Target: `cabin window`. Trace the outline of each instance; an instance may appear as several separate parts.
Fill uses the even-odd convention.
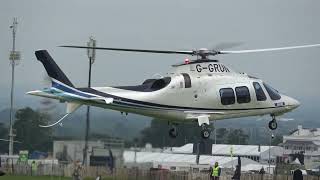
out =
[[[184,80],[185,84],[185,88],[191,88],[191,79],[189,75],[189,74],[186,73],[182,73]]]
[[[223,105],[227,105],[234,104],[235,102],[235,97],[234,92],[232,88],[223,88],[218,92],[220,92],[221,102]]]
[[[281,97],[278,92],[278,91],[273,88],[265,83],[262,84],[265,86],[265,87],[269,95],[272,100],[277,100],[281,99]]]
[[[257,101],[264,101],[266,100],[266,96],[261,86],[258,82],[253,82],[253,85],[255,90]]]
[[[251,100],[249,91],[248,87],[244,86],[240,86],[242,87],[237,87],[235,88],[237,99],[237,101],[239,104],[244,103],[249,103]]]

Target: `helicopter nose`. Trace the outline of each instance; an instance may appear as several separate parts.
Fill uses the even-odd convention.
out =
[[[294,109],[300,106],[300,102],[297,100],[293,98],[289,97],[288,100],[287,105],[288,105],[290,109]]]

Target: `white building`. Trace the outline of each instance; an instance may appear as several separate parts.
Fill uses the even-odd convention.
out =
[[[208,170],[215,162],[219,162],[219,165],[226,171],[233,173],[232,169],[238,164],[238,156],[242,157],[241,158],[242,171],[248,171],[252,170],[259,171],[263,166],[267,173],[268,172],[273,173],[275,166],[275,160],[283,155],[283,148],[278,146],[269,146],[247,145],[239,145],[217,144],[212,144],[211,154],[205,155],[200,155],[199,164],[196,163],[197,156],[193,144],[187,144],[180,147],[171,147],[166,149],[161,152],[154,151],[152,152],[144,151],[142,152],[138,150],[135,151],[131,150],[124,152],[124,164],[128,167],[135,166],[141,168],[158,168],[167,169],[173,171],[181,171]],[[270,155],[271,165],[268,164],[269,156],[270,151]]]
[[[240,145],[218,144],[213,144],[212,147],[212,155],[215,156],[223,156],[227,157],[231,156],[231,150],[233,155],[234,156],[238,156],[247,158],[258,162],[267,164],[269,159],[269,151],[270,153],[270,158],[271,164],[275,164],[277,157],[281,157],[283,155],[284,151],[282,147],[276,146],[270,146],[248,145]],[[186,145],[179,147],[174,147],[165,151],[166,152],[179,153],[188,154],[192,154],[193,152],[193,144],[186,144]]]
[[[238,157],[213,156],[207,155],[201,155],[199,161],[199,165],[196,164],[196,160],[197,156],[192,154],[177,154],[161,152],[146,152],[124,151],[124,164],[128,167],[136,166],[136,167],[148,169],[151,168],[156,168],[167,169],[173,171],[188,171],[196,169],[199,171],[204,170],[209,170],[210,166],[211,166],[216,162],[218,162],[220,167],[226,170],[230,170],[234,168],[238,163]],[[242,171],[256,170],[260,170],[263,166],[268,172],[268,165],[263,165],[257,162],[247,158],[241,158]],[[270,168],[275,168],[272,164]]]
[[[283,135],[283,139],[284,155],[289,159],[291,160],[289,156],[295,154],[303,153],[304,155],[304,162],[305,166],[307,169],[311,169],[319,167],[320,163],[320,128],[303,128],[300,124],[297,129],[293,131],[290,135],[284,136]]]

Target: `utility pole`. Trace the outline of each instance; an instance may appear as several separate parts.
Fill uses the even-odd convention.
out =
[[[216,130],[217,132],[216,124],[216,120],[214,120],[214,127],[213,125],[214,131],[214,141],[215,145],[217,144],[216,141],[217,143],[216,138]]]
[[[268,162],[269,170],[269,174],[271,174],[271,164],[270,166],[271,162],[271,146],[272,140],[274,137],[273,132],[272,134],[272,130],[268,130],[270,131],[270,136],[269,140],[270,138],[269,145],[269,161],[268,159],[269,163]]]
[[[14,118],[13,109],[14,90],[14,78],[15,66],[18,65],[20,58],[20,52],[15,50],[15,43],[17,26],[18,22],[17,23],[17,18],[13,18],[13,23],[10,27],[12,30],[13,43],[12,44],[12,50],[10,53],[9,59],[11,64],[12,69],[11,80],[11,85],[10,104],[10,112],[9,137],[9,153],[8,151],[9,156],[13,155],[13,147],[15,133],[14,135],[13,131],[13,116]]]
[[[92,36],[89,38],[89,42],[87,42],[87,47],[93,47],[87,49],[87,55],[89,59],[89,65],[88,82],[88,86],[90,89],[91,85],[91,74],[92,64],[94,63],[95,59],[95,49],[92,49],[96,47],[96,41]],[[85,146],[83,156],[83,160],[82,164],[85,165],[87,165],[87,161],[88,145],[89,136],[90,124],[90,106],[87,106],[86,119],[86,127],[85,142]]]

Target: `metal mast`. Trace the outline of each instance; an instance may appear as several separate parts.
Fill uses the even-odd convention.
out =
[[[12,30],[13,43],[12,44],[12,50],[10,53],[9,59],[12,67],[12,75],[11,86],[10,105],[10,117],[9,142],[9,155],[13,155],[13,147],[15,133],[14,135],[13,131],[13,116],[14,118],[13,109],[14,90],[14,78],[15,66],[19,64],[18,63],[20,59],[20,52],[15,50],[15,43],[17,26],[18,22],[17,23],[17,18],[13,18],[13,23],[10,27]]]
[[[83,165],[87,165],[87,161],[88,147],[89,134],[90,126],[90,106],[87,106],[86,121],[86,129],[85,140],[85,144],[83,158]],[[91,85],[91,72],[92,64],[94,63],[95,59],[95,49],[89,49],[88,47],[87,51],[87,55],[89,59],[89,65],[88,82],[88,86],[90,89]],[[89,38],[89,42],[87,42],[87,46],[90,47],[96,47],[96,41],[92,36]]]

